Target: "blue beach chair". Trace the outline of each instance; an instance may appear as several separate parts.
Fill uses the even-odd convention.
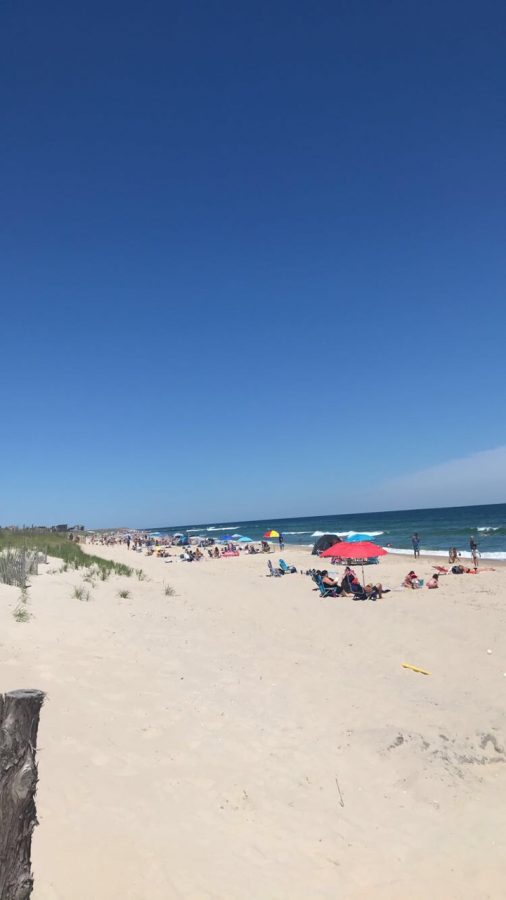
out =
[[[332,587],[326,587],[323,582],[321,576],[316,576],[315,581],[320,592],[321,597],[327,597],[329,596],[334,597],[338,596],[334,588]]]
[[[279,566],[281,570],[284,574],[294,573],[298,572],[295,566],[288,566],[284,560],[280,558],[279,562]]]

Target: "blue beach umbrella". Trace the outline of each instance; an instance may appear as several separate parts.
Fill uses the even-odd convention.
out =
[[[229,535],[224,535],[220,537],[220,541],[223,542],[228,542],[233,541],[233,536]]]
[[[368,541],[371,539],[369,534],[365,533],[357,533],[347,537],[346,540],[348,542],[355,542]]]
[[[239,538],[239,542],[252,542],[252,538],[246,536],[242,536]]]

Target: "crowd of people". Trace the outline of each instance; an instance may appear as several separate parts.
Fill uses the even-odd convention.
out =
[[[391,590],[385,587],[380,583],[374,584],[370,583],[362,585],[356,573],[350,566],[346,566],[342,578],[338,580],[332,577],[327,570],[313,570],[309,573],[319,588],[323,596],[329,596],[333,597],[344,596],[351,596],[356,600],[365,600],[370,599],[375,601],[382,598],[383,594],[387,593]]]

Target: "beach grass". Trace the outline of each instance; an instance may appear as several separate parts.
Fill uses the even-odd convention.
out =
[[[0,529],[0,554],[23,550],[37,550],[43,554],[58,558],[63,561],[60,571],[65,572],[71,569],[90,568],[94,567],[100,578],[104,581],[113,573],[131,577],[134,571],[131,567],[84,552],[77,541],[71,541],[65,532],[52,532],[41,533],[31,529],[26,530],[12,531],[5,529]]]
[[[13,612],[13,616],[15,620],[20,623],[26,623],[31,619],[31,615],[25,606],[19,605]]]
[[[118,596],[122,599],[128,599],[130,596],[130,592],[126,589],[122,589],[118,591]]]
[[[73,591],[73,598],[88,602],[90,601],[91,597],[90,591],[86,589],[84,585],[80,586],[76,586]]]

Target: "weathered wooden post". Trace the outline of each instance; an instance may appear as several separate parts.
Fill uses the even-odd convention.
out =
[[[35,795],[37,782],[36,745],[40,711],[44,698],[43,692],[36,690],[16,690],[0,696],[0,900],[28,900],[32,892],[33,882],[31,870],[31,844],[33,828],[37,825],[35,802]]]

